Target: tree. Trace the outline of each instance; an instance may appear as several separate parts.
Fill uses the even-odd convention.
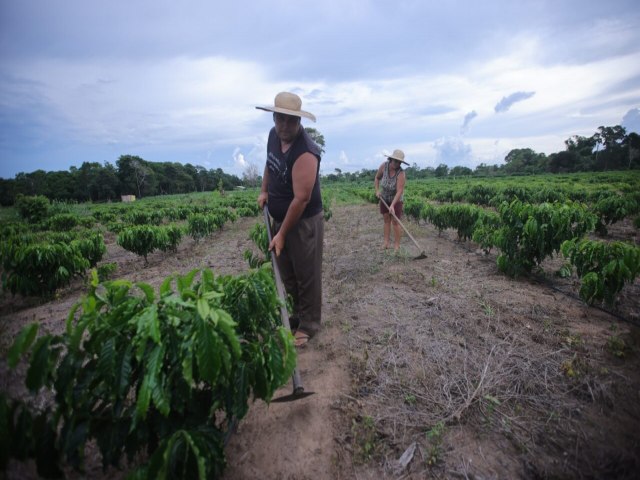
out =
[[[627,165],[627,161],[628,157],[626,149],[626,129],[621,126],[617,125],[613,127],[606,127],[602,126],[598,127],[598,131],[593,136],[596,146],[596,168],[600,170],[614,169],[618,169]]]
[[[116,163],[117,169],[117,173],[121,187],[121,194],[127,195],[134,194],[138,191],[138,187],[136,177],[136,171],[134,166],[134,162],[139,162],[143,160],[139,157],[130,155],[121,155]]]
[[[530,174],[543,172],[546,165],[546,155],[542,153],[537,153],[528,147],[524,149],[514,149],[509,152],[505,158],[505,171],[508,173],[528,173]]]
[[[209,184],[208,177],[208,173],[206,168],[201,166],[196,166],[196,183],[198,190],[204,192]]]
[[[568,150],[551,154],[549,157],[548,168],[551,173],[569,173],[579,171],[580,167],[584,163],[581,159],[580,155],[574,150]]]
[[[258,169],[256,165],[252,163],[248,163],[242,175],[242,179],[245,186],[254,187],[258,186],[261,180]]]
[[[104,167],[99,171],[95,180],[95,184],[90,185],[90,189],[92,200],[99,201],[114,200],[120,198],[120,186],[117,175],[117,172],[113,164],[106,161]]]
[[[455,166],[450,170],[449,175],[452,176],[469,176],[473,173],[471,169],[467,167],[461,166]]]
[[[495,164],[490,166],[484,163],[479,163],[481,164],[477,165],[474,171],[474,175],[481,176],[487,176],[496,175],[499,171],[499,167]]]
[[[324,137],[317,129],[310,127],[305,127],[305,130],[316,144],[320,147],[320,151],[321,155],[324,154],[325,150],[325,141]]]
[[[441,163],[436,167],[435,172],[435,176],[440,178],[441,177],[446,177],[448,173],[449,167],[445,164]]]
[[[628,161],[629,159],[628,167],[629,169],[636,168],[640,168],[640,135],[632,131],[627,138],[628,150]]]

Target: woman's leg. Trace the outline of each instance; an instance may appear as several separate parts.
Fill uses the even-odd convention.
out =
[[[396,252],[399,251],[401,237],[402,233],[402,229],[398,221],[394,219],[393,218],[394,239],[394,249]]]
[[[390,248],[390,242],[391,220],[391,216],[389,213],[385,213],[384,215],[383,213],[384,223],[384,243],[383,248],[386,249]]]

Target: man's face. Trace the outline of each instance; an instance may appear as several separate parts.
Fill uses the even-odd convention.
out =
[[[283,142],[290,143],[295,139],[298,133],[300,124],[300,117],[278,113],[274,113],[274,121],[277,135]]]

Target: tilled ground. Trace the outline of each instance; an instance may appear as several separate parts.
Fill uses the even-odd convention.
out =
[[[620,318],[640,322],[640,281],[625,289],[615,315],[583,304],[577,297],[577,279],[560,279],[552,276],[562,260],[551,260],[534,279],[510,279],[498,273],[494,254],[484,255],[470,243],[458,243],[453,232],[440,235],[431,226],[406,224],[427,255],[427,259],[412,260],[419,251],[405,235],[399,256],[382,251],[382,220],[374,205],[333,206],[334,217],[326,224],[323,276],[324,284],[324,329],[299,355],[299,367],[305,387],[316,394],[292,403],[265,405],[257,402],[239,425],[228,446],[227,479],[460,478],[634,478],[640,466],[640,381],[638,328]],[[175,255],[152,255],[144,269],[141,260],[110,243],[107,261],[118,262],[116,276],[158,285],[169,274],[209,265],[217,273],[240,273],[247,268],[241,252],[252,246],[247,233],[257,219],[243,219],[198,246],[186,238]],[[84,291],[80,281],[51,302],[39,305],[33,300],[2,299],[3,349],[23,324],[39,319],[49,331],[59,331],[70,307]],[[18,391],[19,373],[8,372],[2,364],[0,374],[2,390]],[[14,479],[32,475],[32,469],[14,465]],[[617,234],[634,241],[635,231],[616,230]],[[93,478],[102,475],[97,466],[87,473]],[[276,396],[291,393],[288,384]],[[120,472],[109,472],[106,476],[118,477]]]

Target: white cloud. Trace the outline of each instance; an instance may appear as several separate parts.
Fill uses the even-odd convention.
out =
[[[622,126],[626,129],[628,133],[634,132],[640,134],[640,108],[635,108],[628,111],[624,116],[622,120]]]
[[[436,152],[436,160],[438,164],[443,163],[449,166],[454,166],[458,165],[465,166],[470,166],[472,163],[472,150],[471,146],[458,137],[450,137],[448,138],[441,138],[436,140],[433,145]]]
[[[248,164],[245,159],[243,154],[240,152],[240,148],[236,148],[233,153],[233,159],[237,168],[241,170],[244,170]]]

